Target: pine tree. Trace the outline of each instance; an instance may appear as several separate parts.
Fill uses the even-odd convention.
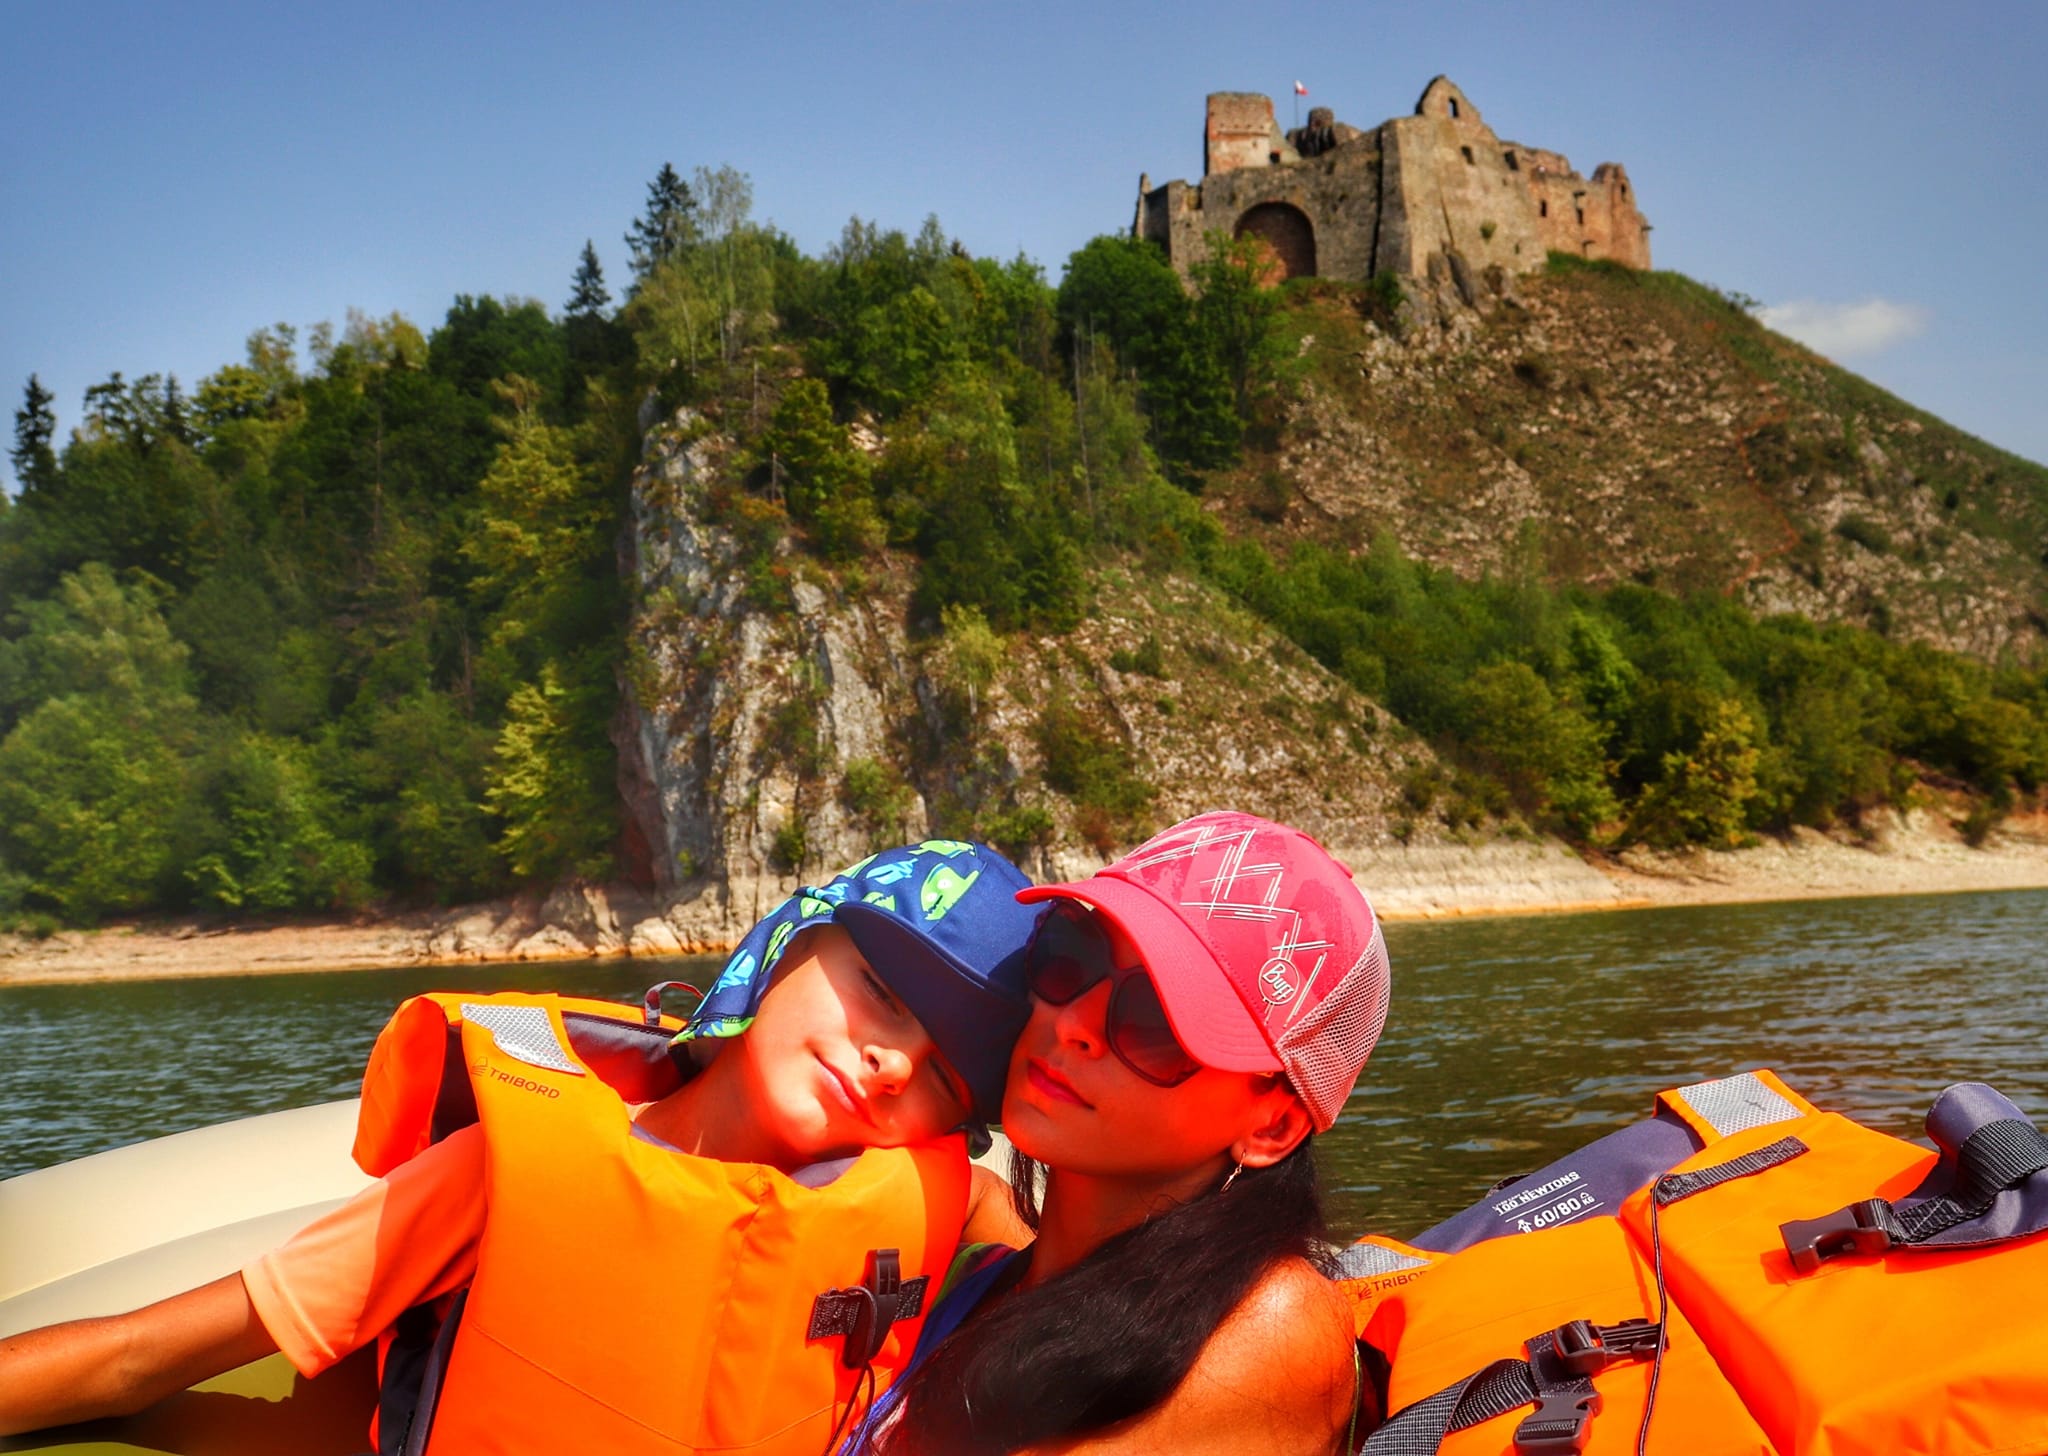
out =
[[[661,263],[676,255],[694,237],[696,230],[696,202],[688,186],[670,163],[665,162],[656,177],[649,185],[646,212],[629,229],[624,237],[632,251],[632,263],[636,279],[644,279]]]
[[[572,293],[567,310],[569,317],[600,317],[610,304],[610,296],[604,282],[601,265],[590,240],[586,240],[578,268],[574,276]]]
[[[162,417],[163,429],[166,436],[188,445],[193,444],[193,431],[188,404],[174,373],[167,377],[162,400]]]
[[[25,388],[23,406],[15,413],[14,444],[10,454],[18,486],[24,492],[47,490],[55,482],[57,462],[51,443],[55,432],[54,395],[41,385],[38,377],[32,373]]]

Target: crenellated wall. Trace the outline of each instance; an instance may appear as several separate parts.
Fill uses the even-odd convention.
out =
[[[1182,273],[1208,256],[1208,234],[1258,235],[1271,250],[1279,277],[1313,275],[1362,280],[1379,272],[1425,277],[1433,256],[1457,257],[1472,269],[1534,270],[1551,250],[1649,268],[1649,230],[1623,166],[1606,162],[1583,178],[1562,154],[1500,139],[1457,85],[1440,75],[1427,86],[1412,113],[1365,131],[1337,122],[1325,108],[1311,111],[1308,125],[1284,134],[1275,123],[1271,98],[1253,93],[1215,93],[1208,97],[1204,138],[1205,175],[1198,185],[1176,180],[1156,187],[1142,177],[1132,234],[1159,243]]]

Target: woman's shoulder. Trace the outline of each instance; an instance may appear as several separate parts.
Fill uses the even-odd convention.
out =
[[[1212,1364],[1237,1371],[1270,1370],[1278,1363],[1300,1371],[1303,1376],[1340,1373],[1347,1390],[1353,1378],[1353,1334],[1351,1305],[1332,1281],[1305,1259],[1291,1258],[1274,1264],[1213,1334],[1195,1363],[1195,1373]]]
[[[1356,1393],[1356,1368],[1350,1307],[1335,1286],[1306,1260],[1294,1258],[1273,1265],[1209,1338],[1183,1381],[1165,1402],[1139,1418],[1057,1450],[1109,1453],[1171,1449],[1188,1456],[1203,1452],[1288,1456],[1337,1451],[1350,1424]]]

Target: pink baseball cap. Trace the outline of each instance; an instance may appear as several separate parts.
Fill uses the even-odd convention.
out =
[[[1348,870],[1303,832],[1247,813],[1215,810],[1181,822],[1085,880],[1018,891],[1019,902],[1075,898],[1110,918],[1140,947],[1176,1037],[1199,1063],[1224,1071],[1284,1072],[1320,1131],[1332,1126],[1384,1026],[1390,995],[1390,970],[1378,919]]]

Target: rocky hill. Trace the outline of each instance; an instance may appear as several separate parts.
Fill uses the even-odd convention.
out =
[[[2042,564],[2048,543],[2048,469],[1983,444],[1760,325],[1740,304],[1680,276],[1557,259],[1546,274],[1523,278],[1446,269],[1392,309],[1383,293],[1308,284],[1283,315],[1290,364],[1264,444],[1216,495],[1233,522],[1278,546],[1306,536],[1354,547],[1386,531],[1409,553],[1467,576],[1504,567],[1530,551],[1551,580],[1601,586],[1631,580],[1678,592],[1730,593],[1760,613],[1788,612],[1860,625],[1987,658],[2036,646],[2048,629]]]

